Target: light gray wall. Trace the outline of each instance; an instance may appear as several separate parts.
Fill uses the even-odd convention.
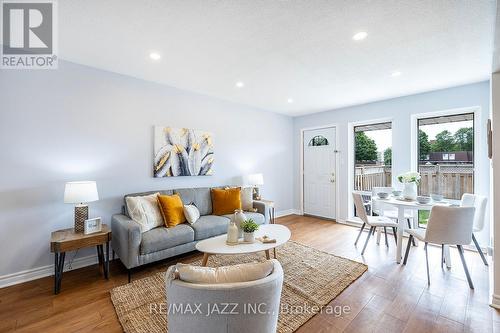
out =
[[[63,203],[64,182],[76,180],[97,180],[100,201],[90,204],[90,216],[102,216],[105,223],[109,223],[111,215],[121,210],[122,196],[126,193],[148,190],[232,184],[243,174],[258,172],[264,173],[265,183],[262,189],[263,197],[276,200],[278,211],[292,209],[292,118],[214,99],[161,85],[62,61],[58,70],[18,71],[0,70],[0,241],[2,252],[0,259],[0,276],[51,264],[53,259],[49,252],[50,231],[73,226],[73,207]],[[204,177],[185,177],[157,179],[152,177],[153,125],[203,129],[214,133],[215,157],[215,175]],[[79,255],[88,255],[93,252],[83,251]]]
[[[294,204],[296,209],[300,209],[301,205],[300,200],[300,152],[302,148],[300,138],[301,129],[338,123],[339,141],[336,146],[339,151],[339,174],[336,178],[338,182],[340,205],[338,211],[338,219],[343,220],[348,219],[348,196],[350,196],[348,180],[348,138],[350,134],[348,128],[348,123],[373,119],[392,118],[393,162],[393,175],[411,170],[411,115],[435,111],[476,106],[481,107],[479,122],[474,125],[480,130],[480,136],[475,138],[480,144],[476,152],[478,159],[475,175],[477,193],[489,196],[489,161],[487,157],[486,140],[486,123],[488,118],[490,104],[489,81],[479,83],[387,100],[298,117],[294,119]],[[478,237],[483,247],[489,244],[489,228],[487,224],[483,231]]]

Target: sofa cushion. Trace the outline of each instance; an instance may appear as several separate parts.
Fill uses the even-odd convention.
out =
[[[199,218],[196,223],[192,224],[191,226],[194,230],[194,240],[200,240],[219,235],[226,233],[230,220],[226,217],[211,215],[204,215]]]
[[[122,207],[122,213],[125,215],[130,217],[129,213],[127,209],[126,198],[129,197],[133,197],[150,195],[155,193],[159,193],[162,195],[169,195],[173,194],[173,190],[162,190],[160,191],[151,191],[134,193],[126,194],[124,197],[124,203],[125,203]]]
[[[142,239],[140,248],[140,252],[142,255],[156,252],[194,241],[194,230],[186,224],[180,224],[172,228],[161,227],[155,228],[142,234]]]
[[[158,192],[149,195],[143,196],[126,197],[126,206],[131,218],[141,226],[141,232],[145,232],[155,228],[163,225],[163,218],[157,202]]]
[[[212,204],[213,208],[212,213],[215,215],[223,215],[232,213],[236,210],[241,209],[241,189],[239,188],[215,189],[215,188],[211,190],[212,200]]]
[[[253,187],[242,187],[241,190],[241,205],[243,210],[246,211],[254,211],[253,204]]]
[[[173,227],[182,223],[186,222],[186,218],[184,214],[184,207],[180,197],[177,193],[173,195],[158,195],[157,199],[159,207],[163,217],[165,225],[168,227]]]
[[[184,215],[186,219],[190,224],[194,224],[200,217],[201,216],[199,211],[197,207],[194,205],[184,205],[183,208]]]
[[[254,220],[254,222],[260,225],[265,223],[265,218],[262,214],[254,212],[246,212],[246,211],[242,213],[246,216],[246,219],[250,219],[250,218]],[[222,215],[230,219],[233,217],[233,214],[226,214],[228,215]]]
[[[184,205],[193,204],[197,207],[201,215],[208,215],[212,214],[212,203],[210,191],[210,188],[188,188],[186,189],[176,189],[174,192],[180,195]]]
[[[238,264],[229,266],[214,267],[203,267],[180,263],[176,264],[177,272],[180,280],[191,283],[202,284],[234,283],[238,283],[259,280],[265,278],[273,272],[274,262],[270,260],[262,262],[258,262]]]

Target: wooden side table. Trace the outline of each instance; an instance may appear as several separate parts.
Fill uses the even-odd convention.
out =
[[[73,228],[65,229],[52,232],[51,237],[51,250],[55,255],[55,259],[54,290],[54,294],[58,294],[61,288],[62,276],[64,265],[65,255],[67,251],[72,251],[89,247],[96,246],[97,250],[99,264],[104,274],[104,278],[109,279],[109,243],[111,240],[111,230],[108,225],[104,224],[103,223],[101,232],[98,232],[86,235],[82,233],[76,233]],[[106,257],[104,254],[103,244],[106,244]]]
[[[262,200],[256,200],[256,201],[264,203],[269,206],[270,222],[270,224],[275,224],[275,205],[274,201],[270,200],[260,199]]]
[[[268,206],[269,206],[270,224],[275,224],[275,205],[274,201],[270,200],[260,199],[261,200],[256,200],[256,201],[264,203]],[[273,248],[274,256],[274,258],[277,258],[276,253],[276,248]]]

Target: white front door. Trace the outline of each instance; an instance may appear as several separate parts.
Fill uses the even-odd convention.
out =
[[[336,219],[336,188],[335,184],[336,180],[335,168],[336,158],[336,144],[335,140],[336,136],[336,128],[328,128],[304,131],[304,139],[303,143],[304,159],[303,167],[304,175],[304,213],[310,215],[318,216],[332,219]]]

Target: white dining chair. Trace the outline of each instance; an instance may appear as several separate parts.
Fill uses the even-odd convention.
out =
[[[406,230],[410,234],[403,263],[403,265],[406,265],[411,246],[411,241],[414,237],[425,243],[424,249],[425,251],[427,275],[428,284],[430,284],[429,264],[427,247],[429,243],[436,244],[440,244],[442,249],[441,266],[444,260],[444,245],[456,245],[461,259],[462,263],[470,288],[474,289],[472,281],[464,258],[463,245],[467,245],[471,242],[475,208],[473,207],[456,207],[434,206],[431,211],[426,229],[421,228]]]
[[[394,238],[397,245],[397,241],[396,228],[398,227],[398,223],[386,217],[382,216],[368,216],[366,212],[361,194],[354,192],[352,193],[358,217],[362,220],[363,223],[360,230],[358,235],[354,244],[356,245],[366,225],[370,227],[364,246],[362,250],[361,255],[363,255],[368,243],[370,238],[373,234],[376,228],[380,227],[384,228],[386,244],[388,245],[387,234],[387,227],[392,227]]]
[[[481,231],[484,227],[487,199],[485,196],[478,195],[466,193],[462,195],[461,204],[462,207],[475,207],[474,223],[473,224],[472,240],[476,248],[479,253],[482,260],[485,265],[488,266],[488,263],[484,254],[474,234]]]
[[[383,216],[392,219],[396,221],[398,220],[398,210],[393,208],[389,208],[378,202],[372,199],[371,204],[371,208],[372,216],[374,212],[377,216]],[[391,187],[372,187],[372,198],[378,196],[378,193],[385,193],[392,194],[393,188]],[[410,229],[414,228],[413,223],[414,216],[412,212],[405,211],[404,217],[407,222],[408,226]],[[412,242],[414,246],[416,245],[414,239]]]

